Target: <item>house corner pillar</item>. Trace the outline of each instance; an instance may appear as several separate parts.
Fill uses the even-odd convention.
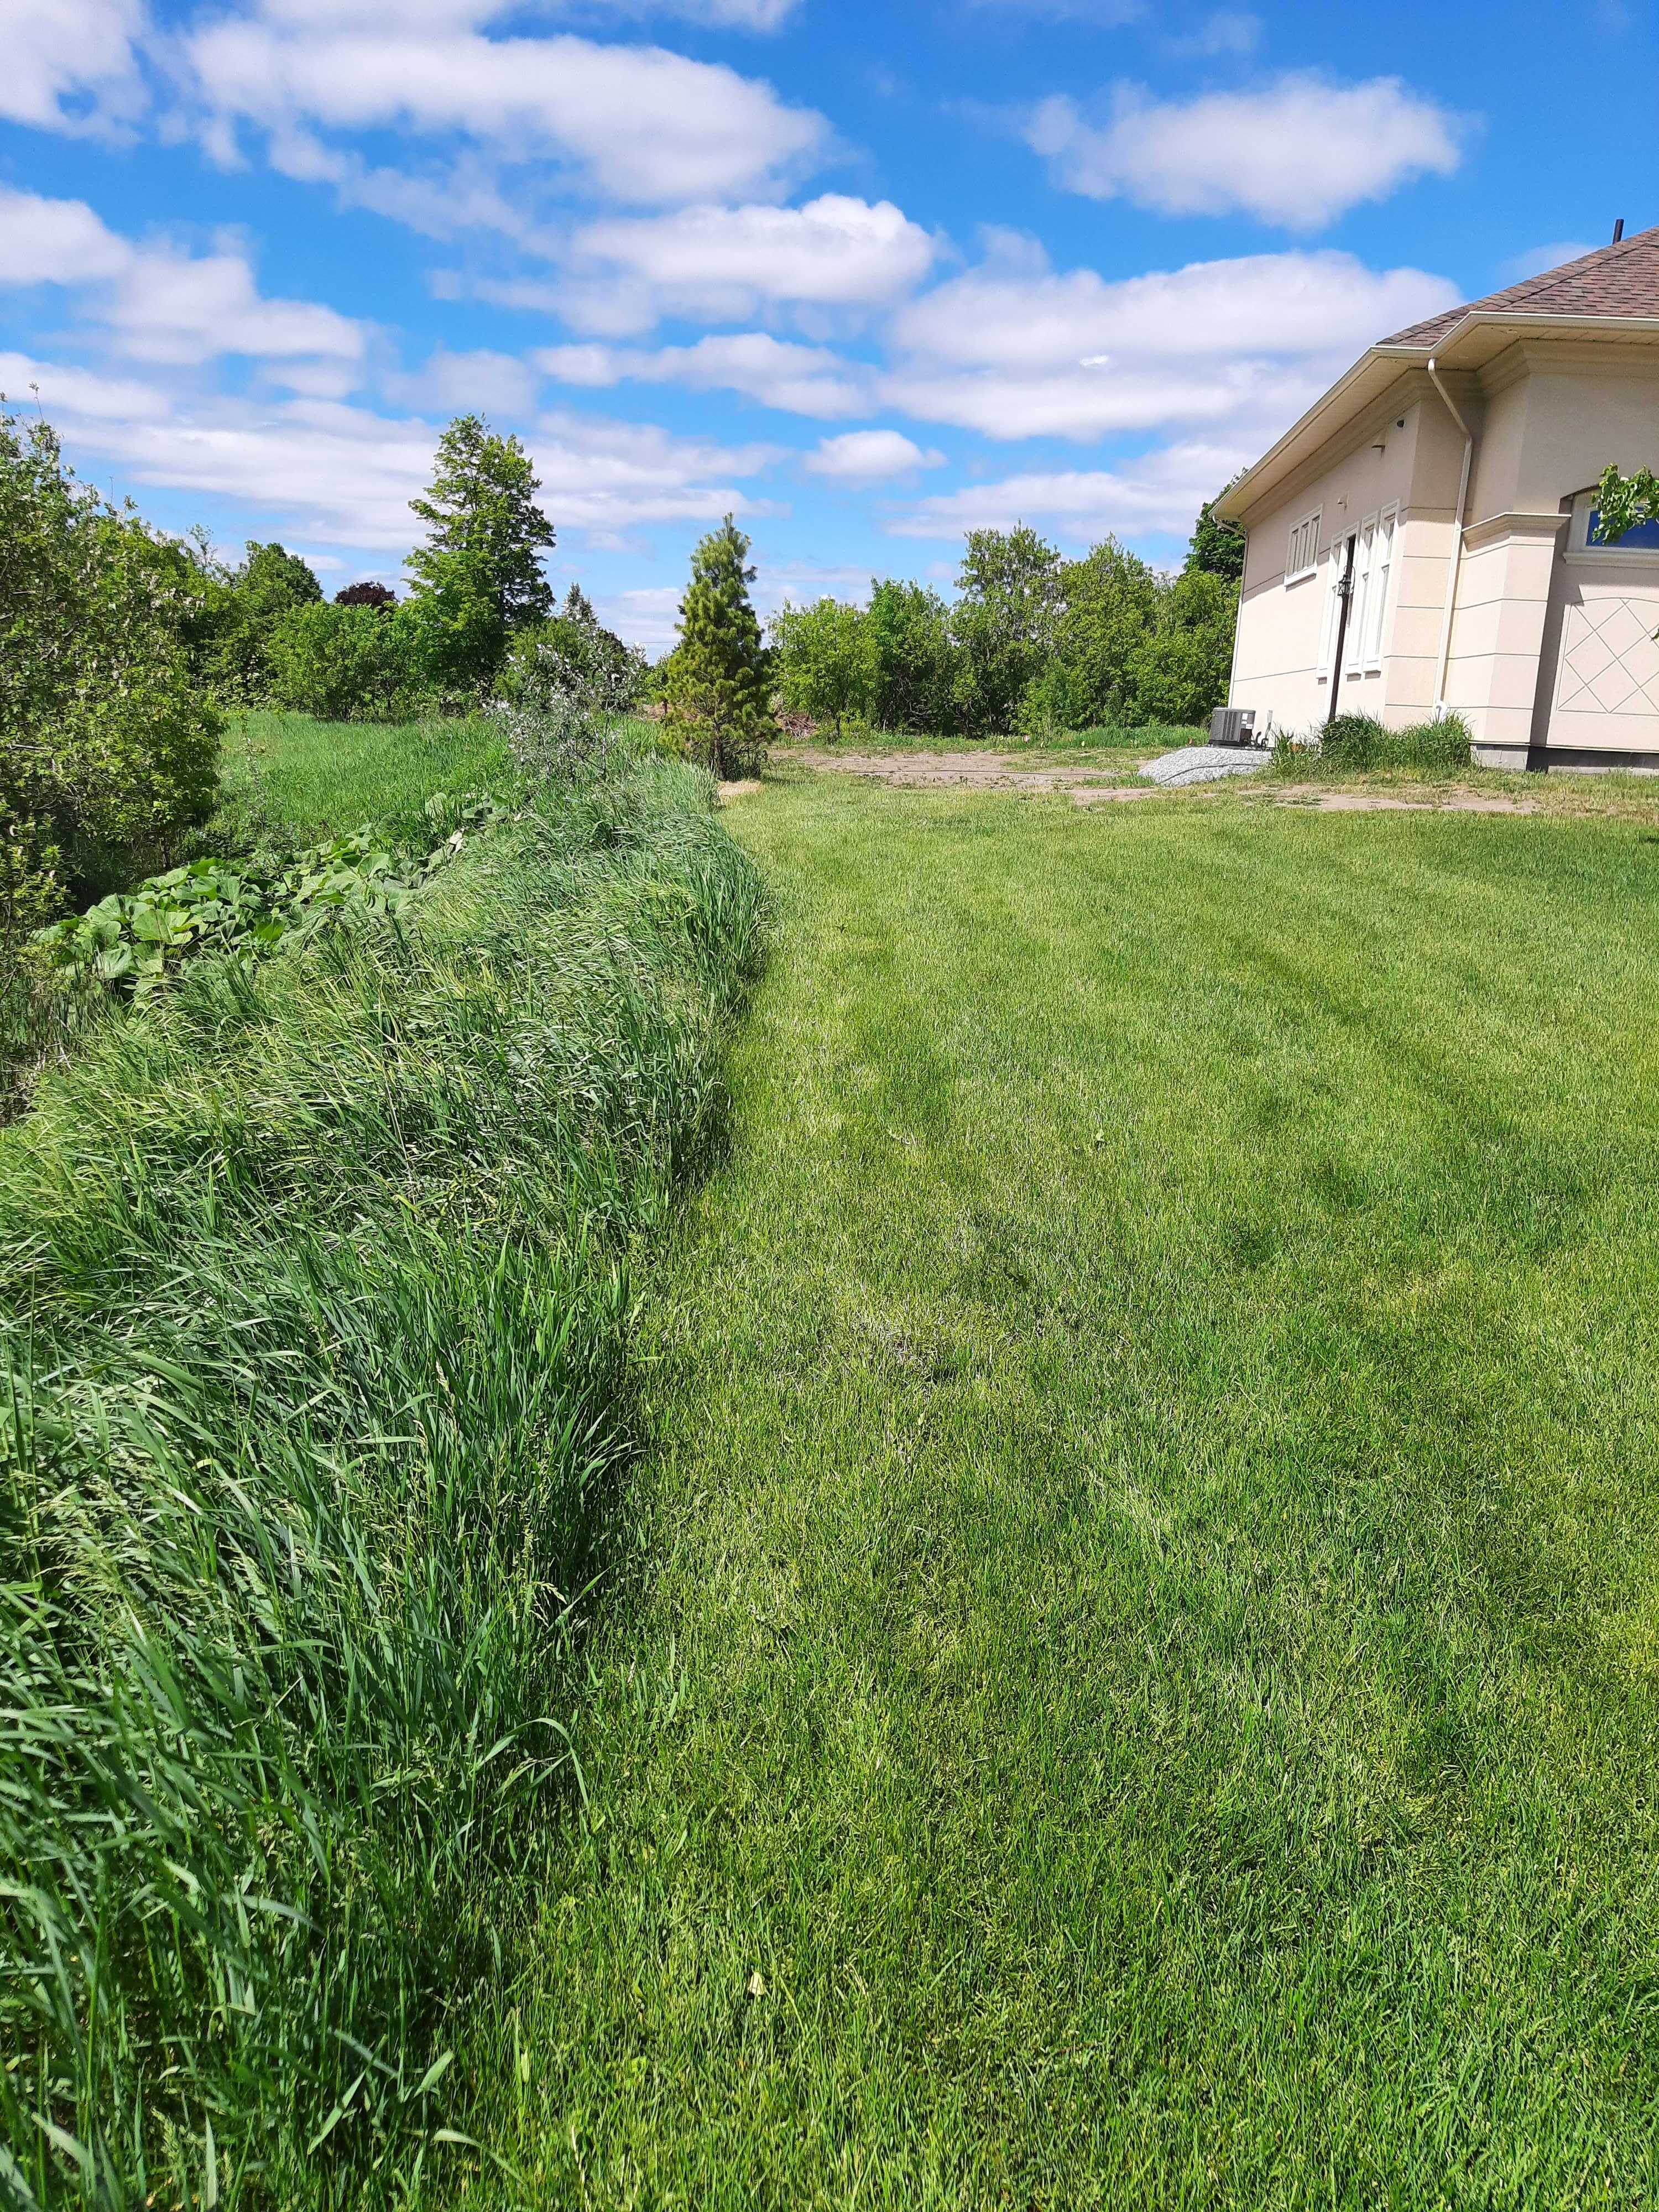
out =
[[[1476,760],[1485,766],[1523,769],[1527,766],[1557,539],[1564,518],[1558,510],[1545,514],[1509,513],[1489,518],[1467,529],[1453,619],[1445,691],[1446,704],[1469,722]]]

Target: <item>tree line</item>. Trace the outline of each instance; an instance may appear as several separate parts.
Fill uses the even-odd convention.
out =
[[[312,568],[279,544],[250,543],[240,563],[218,558],[203,533],[173,538],[76,477],[49,423],[0,413],[0,945],[176,857],[214,807],[224,713],[249,707],[292,708],[330,719],[401,720],[420,714],[464,711],[525,681],[553,654],[563,667],[613,672],[613,689],[637,690],[645,665],[603,626],[578,588],[557,608],[542,565],[556,532],[536,500],[540,488],[523,446],[467,414],[441,434],[429,488],[411,504],[427,531],[408,561],[407,598],[374,580],[351,585],[328,601]]]
[[[770,627],[779,690],[785,705],[840,729],[848,719],[877,727],[966,737],[1199,723],[1227,694],[1242,562],[1243,541],[1215,522],[1206,507],[1182,572],[1166,576],[1109,537],[1073,561],[1028,527],[969,532],[952,602],[917,581],[875,580],[865,607],[830,598],[782,608]]]
[[[429,487],[410,503],[426,533],[407,560],[404,598],[378,581],[353,583],[328,599],[308,563],[278,544],[250,543],[238,563],[220,559],[203,534],[175,538],[76,478],[48,423],[0,417],[0,943],[175,858],[213,808],[223,714],[270,706],[337,720],[397,720],[473,709],[486,701],[544,720],[653,702],[677,744],[722,775],[752,772],[775,732],[780,706],[839,728],[850,718],[881,727],[967,737],[1199,720],[1226,692],[1241,543],[1203,513],[1183,571],[1164,576],[1110,538],[1071,562],[1027,527],[969,533],[953,603],[920,582],[878,580],[866,607],[828,599],[781,610],[765,635],[752,604],[749,541],[730,516],[695,548],[674,648],[653,668],[603,624],[577,586],[557,605],[543,565],[556,538],[524,447],[468,413],[441,434]]]

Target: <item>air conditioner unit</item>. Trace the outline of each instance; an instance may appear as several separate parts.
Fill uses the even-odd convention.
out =
[[[1215,744],[1248,746],[1256,744],[1256,709],[1226,707],[1221,707],[1212,710],[1209,730],[1210,742]]]

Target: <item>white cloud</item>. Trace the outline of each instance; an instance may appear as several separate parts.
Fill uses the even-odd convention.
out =
[[[72,459],[114,465],[131,486],[230,501],[253,511],[263,526],[333,544],[401,556],[419,532],[407,502],[428,481],[438,430],[428,419],[387,417],[363,406],[307,397],[265,401],[224,397],[187,401],[168,383],[112,377],[10,354],[0,356],[0,389],[15,395],[38,386],[42,410],[58,430]],[[777,458],[766,446],[731,448],[641,426],[570,414],[547,416],[528,440],[544,483],[543,501],[556,525],[613,544],[642,524],[715,520],[728,510],[764,512],[740,487]]]
[[[132,116],[143,102],[135,46],[143,24],[139,0],[4,0],[3,52],[0,56],[0,116],[34,126],[68,129],[95,127]]]
[[[1503,273],[1509,283],[1516,283],[1551,270],[1598,250],[1595,246],[1583,242],[1564,241],[1536,246],[1512,256],[1504,264]]]
[[[1091,270],[1055,272],[1030,240],[994,236],[988,263],[936,288],[902,309],[892,325],[897,363],[882,386],[887,402],[921,419],[953,422],[1001,439],[1046,434],[1083,438],[1178,423],[1236,423],[1245,438],[1275,419],[1281,428],[1370,341],[1456,302],[1457,289],[1444,280],[1413,270],[1373,272],[1348,253],[1329,251],[1243,257],[1109,283]]]
[[[1146,0],[973,0],[975,5],[1007,7],[1011,11],[1051,20],[1080,21],[1101,28],[1118,28],[1139,20],[1146,14]]]
[[[596,599],[596,608],[602,622],[615,630],[627,643],[638,646],[653,659],[673,646],[677,638],[677,619],[683,591],[677,586],[635,587]]]
[[[870,429],[824,439],[803,464],[811,473],[849,484],[870,484],[944,465],[944,456],[935,451],[925,452],[902,434],[890,429]]]
[[[616,544],[641,524],[690,520],[715,521],[726,512],[762,512],[732,480],[755,476],[780,458],[775,448],[757,445],[734,449],[675,435],[659,427],[556,412],[544,418],[528,441],[543,484],[543,502],[556,523],[582,528],[598,544]]]
[[[1026,122],[1027,143],[1048,159],[1055,181],[1073,191],[1099,198],[1122,197],[1159,213],[1184,216],[1243,213],[1293,230],[1321,228],[1360,202],[1382,198],[1401,185],[1425,174],[1449,175],[1460,165],[1462,119],[1390,76],[1345,88],[1314,72],[1298,72],[1252,91],[1208,93],[1187,102],[1156,100],[1142,88],[1121,83],[1112,93],[1103,120],[1091,121],[1068,95],[1042,101]]]
[[[221,398],[191,402],[179,397],[173,385],[113,378],[15,355],[0,357],[0,389],[39,386],[41,408],[77,462],[86,454],[118,465],[131,486],[231,499],[283,526],[327,543],[403,550],[416,532],[406,502],[428,477],[437,432],[419,420],[396,421],[335,402],[305,398],[264,403]]]
[[[514,356],[483,349],[459,353],[439,348],[414,376],[393,380],[389,386],[397,398],[416,404],[435,404],[447,413],[483,411],[516,418],[530,411],[541,381],[529,365]]]
[[[647,328],[663,314],[690,315],[707,321],[738,321],[769,307],[854,309],[885,304],[908,291],[927,275],[936,255],[936,242],[894,204],[828,193],[799,208],[701,205],[650,218],[614,218],[590,223],[577,233],[570,248],[576,281],[564,295],[566,317],[578,327],[617,335]]]
[[[1261,41],[1263,27],[1261,18],[1249,12],[1220,9],[1204,20],[1192,33],[1166,40],[1166,50],[1176,56],[1201,58],[1243,58],[1254,52]]]
[[[776,31],[798,9],[802,0],[606,0],[612,11],[624,15],[637,16],[656,12],[667,14],[714,28],[728,28],[763,33]]]
[[[769,32],[779,28],[800,3],[800,0],[544,0],[537,13],[592,17],[607,14],[629,21],[662,14],[715,28]],[[477,28],[501,18],[526,12],[518,0],[350,0],[349,14],[355,27],[381,25]],[[310,29],[337,27],[342,12],[342,0],[262,0],[258,11],[268,20]]]
[[[1246,457],[1230,445],[1195,442],[1172,446],[1113,470],[1025,473],[927,499],[888,526],[895,535],[944,538],[975,527],[1009,527],[1019,520],[1052,532],[1065,544],[1082,545],[1108,534],[1136,535],[1150,532],[1188,533],[1198,507],[1218,491]]]
[[[781,341],[763,332],[708,336],[691,345],[647,350],[588,343],[544,349],[532,356],[538,367],[568,385],[605,387],[624,380],[735,391],[767,406],[822,419],[866,412],[872,403],[872,374],[827,349]]]
[[[0,186],[0,283],[15,285],[55,284],[71,286],[117,279],[127,273],[136,256],[131,245],[110,232],[99,216],[84,202],[53,200]]]
[[[192,35],[185,49],[225,151],[234,124],[244,119],[282,135],[307,123],[349,131],[376,129],[472,137],[499,160],[568,163],[609,197],[630,204],[657,204],[775,191],[825,149],[829,130],[820,115],[784,104],[768,84],[655,47],[602,45],[574,35],[491,39],[414,11],[372,31],[284,28],[267,21],[226,19]]]
[[[138,359],[191,364],[221,354],[240,354],[271,360],[308,356],[356,362],[364,349],[362,327],[320,304],[262,298],[247,260],[234,250],[194,257],[164,242],[138,246],[111,231],[84,202],[52,200],[0,187],[0,285],[55,284],[83,292],[88,313],[107,326],[121,350]]]
[[[119,427],[164,420],[173,412],[174,404],[169,393],[134,378],[112,376],[73,366],[49,364],[14,351],[0,353],[0,391],[12,403],[37,388],[43,413],[58,426],[104,423]]]

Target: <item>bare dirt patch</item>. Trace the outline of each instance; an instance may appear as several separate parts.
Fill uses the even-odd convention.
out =
[[[779,757],[818,772],[836,770],[902,787],[956,787],[1036,791],[1100,790],[1107,775],[1121,775],[1122,768],[1083,758],[1075,763],[1034,762],[1007,752],[963,751],[876,753],[801,748]],[[1140,787],[1115,787],[1110,796],[1143,795]]]
[[[1224,793],[1245,805],[1282,806],[1322,812],[1441,811],[1496,816],[1591,815],[1646,821],[1659,819],[1659,809],[1648,793],[1595,787],[1584,778],[1532,778],[1526,791],[1509,787],[1519,778],[1493,785],[1365,780],[1334,786],[1261,776],[1165,788],[1141,780],[1135,772],[1150,753],[1079,754],[1073,759],[1030,755],[1010,750],[866,750],[803,745],[777,749],[773,757],[781,769],[816,773],[837,771],[900,789],[944,789],[1064,795],[1077,807],[1149,799],[1214,801]],[[721,787],[736,798],[758,787],[746,782]]]
[[[1318,811],[1436,811],[1510,815],[1532,814],[1540,811],[1534,801],[1503,793],[1455,788],[1443,793],[1407,797],[1373,789],[1323,790],[1316,793],[1279,792],[1274,797],[1279,805],[1299,805]]]

